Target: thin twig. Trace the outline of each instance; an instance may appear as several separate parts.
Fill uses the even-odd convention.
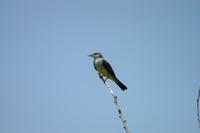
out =
[[[199,89],[197,99],[197,118],[199,127],[200,129],[200,123],[199,110],[199,105],[200,93],[200,86]]]
[[[112,89],[105,80],[105,78],[104,80],[102,76],[99,76],[102,80],[106,86],[109,90],[109,91],[111,94],[113,98],[115,106],[116,106],[117,111],[119,115],[119,117],[122,123],[124,129],[126,133],[130,133],[129,128],[128,130],[127,122],[124,117],[123,113],[119,105],[118,98],[114,93]]]

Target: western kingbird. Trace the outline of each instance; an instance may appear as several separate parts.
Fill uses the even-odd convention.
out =
[[[94,60],[93,63],[95,70],[99,72],[100,79],[103,75],[104,76],[107,78],[103,81],[105,82],[105,80],[110,79],[114,81],[123,91],[127,89],[127,87],[119,80],[118,79],[115,74],[110,64],[105,60],[100,52],[95,52],[97,53],[94,53],[88,56],[93,57]]]

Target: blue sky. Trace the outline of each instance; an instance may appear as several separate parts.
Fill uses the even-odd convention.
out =
[[[0,0],[0,37],[0,108],[0,133],[7,133],[90,133],[115,132],[120,133],[124,132],[123,130],[111,96],[98,76],[93,68],[92,61],[87,55],[99,50],[111,64],[117,76],[128,87],[128,91],[122,92],[113,82],[109,81],[120,101],[121,106],[127,120],[130,129],[132,133],[167,133],[171,132],[176,133],[198,133],[200,130],[197,125],[196,108],[196,99],[198,86],[200,85],[200,51],[200,16],[200,2],[196,0],[117,0],[103,0],[99,1],[89,0],[54,0]]]

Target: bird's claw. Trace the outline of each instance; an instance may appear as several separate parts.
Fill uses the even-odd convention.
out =
[[[101,74],[99,74],[99,78],[102,79],[103,83],[104,81],[104,85],[105,83],[107,79],[107,77],[105,80]]]

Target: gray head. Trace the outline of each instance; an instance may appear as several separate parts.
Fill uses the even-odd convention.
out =
[[[93,59],[99,58],[103,58],[102,54],[100,52],[96,52],[90,55],[88,56],[95,58]]]

